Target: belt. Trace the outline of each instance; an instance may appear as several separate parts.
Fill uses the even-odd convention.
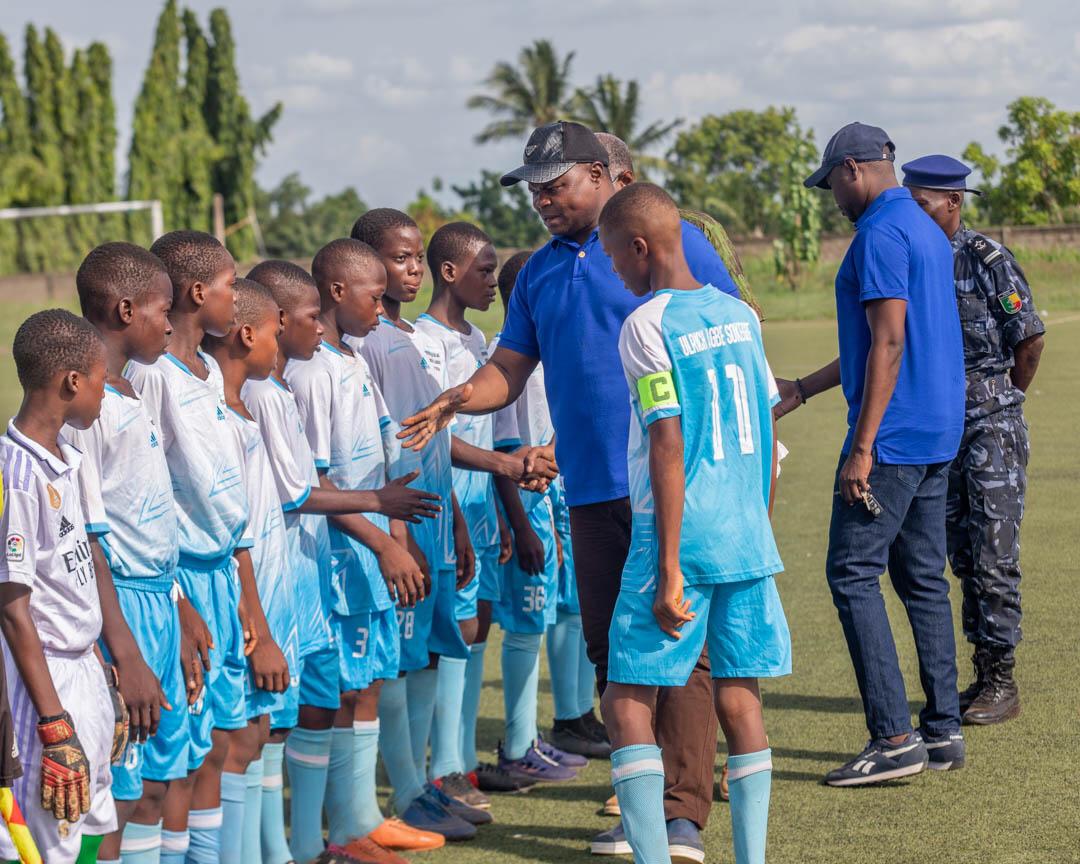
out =
[[[117,588],[154,593],[168,593],[172,591],[175,580],[174,574],[170,573],[166,575],[151,577],[126,577],[113,573],[114,584]]]

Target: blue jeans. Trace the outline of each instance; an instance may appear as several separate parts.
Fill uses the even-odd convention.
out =
[[[894,588],[905,607],[913,633],[926,705],[920,714],[921,729],[935,737],[960,728],[955,645],[948,584],[944,574],[946,555],[945,507],[949,463],[926,465],[883,465],[875,462],[869,476],[871,491],[885,512],[875,519],[861,502],[850,507],[839,494],[838,478],[845,456],[841,457],[834,489],[826,574],[852,659],[871,738],[905,734],[911,730],[911,718],[904,684],[880,586],[880,577],[887,568]]]

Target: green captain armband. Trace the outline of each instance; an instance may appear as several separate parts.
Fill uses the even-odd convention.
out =
[[[648,414],[658,409],[680,407],[671,371],[666,370],[648,375],[637,380],[637,390],[643,414]]]

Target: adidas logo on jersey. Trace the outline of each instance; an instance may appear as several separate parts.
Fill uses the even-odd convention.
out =
[[[150,436],[150,448],[156,448],[160,445],[157,437],[154,431],[151,431]]]
[[[217,406],[216,411],[216,415],[218,420],[225,420],[225,415],[221,408]]]
[[[72,531],[74,530],[74,525],[64,516],[62,516],[59,531],[59,537],[64,537]]]
[[[370,389],[365,382],[362,386],[362,395],[366,397],[366,396],[370,396]]]
[[[420,368],[427,369],[429,365],[427,359],[424,357],[420,357]]]

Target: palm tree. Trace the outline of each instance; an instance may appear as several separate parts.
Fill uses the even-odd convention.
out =
[[[575,55],[573,51],[560,58],[550,41],[542,39],[521,49],[516,66],[503,60],[498,62],[484,82],[491,92],[470,97],[467,103],[468,108],[487,110],[497,117],[475,136],[476,143],[485,143],[506,138],[521,138],[534,127],[572,116],[575,97],[569,81],[571,64]]]

